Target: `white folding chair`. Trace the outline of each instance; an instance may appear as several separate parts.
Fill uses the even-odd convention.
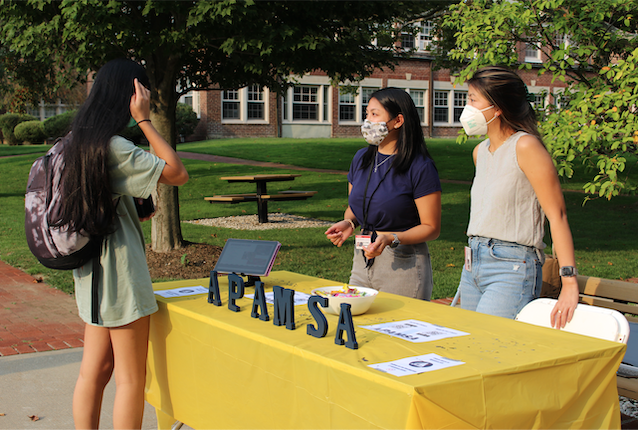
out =
[[[567,324],[563,330],[570,332],[603,339],[619,342],[627,344],[630,332],[630,328],[625,316],[616,310],[584,304],[578,304],[574,313],[572,320]],[[558,300],[547,298],[540,298],[528,303],[518,314],[515,319],[519,321],[546,327],[551,327],[550,320],[550,314],[555,305]]]
[[[454,297],[450,305],[452,307],[458,306],[456,305],[458,304],[460,297],[460,287],[458,287]]]

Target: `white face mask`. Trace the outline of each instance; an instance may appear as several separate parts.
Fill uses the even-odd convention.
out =
[[[386,122],[373,122],[367,119],[366,119],[361,127],[361,131],[364,138],[368,143],[372,145],[377,146],[383,141],[388,134],[388,130]]]
[[[460,121],[466,133],[471,136],[482,135],[487,134],[488,126],[498,115],[495,115],[488,123],[482,113],[487,110],[494,108],[494,106],[490,106],[481,110],[472,106],[466,104],[460,117]]]

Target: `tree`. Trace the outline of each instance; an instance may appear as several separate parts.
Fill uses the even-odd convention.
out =
[[[633,0],[467,0],[451,7],[442,22],[443,28],[454,33],[454,48],[450,50],[444,64],[460,70],[458,82],[466,81],[480,66],[496,64],[531,69],[532,64],[519,62],[518,52],[530,44],[542,51],[546,59],[538,70],[539,75],[547,73],[567,84],[561,100],[568,105],[559,109],[550,109],[541,122],[541,132],[561,176],[571,177],[573,173],[573,162],[580,160],[593,169],[593,177],[584,187],[587,193],[609,199],[621,192],[636,192],[636,184],[630,182],[625,171],[629,157],[633,157],[634,165],[638,147],[638,122],[636,117],[638,102],[638,45],[636,17],[638,2]]]
[[[279,91],[289,84],[291,75],[299,75],[318,69],[325,71],[335,83],[347,80],[356,81],[372,73],[375,68],[392,66],[397,58],[394,43],[404,25],[411,31],[410,23],[428,17],[447,6],[447,1],[377,2],[306,1],[302,2],[264,1],[196,1],[138,2],[132,1],[64,0],[60,2],[47,0],[11,1],[0,1],[1,40],[16,59],[52,64],[59,68],[59,75],[71,76],[75,73],[98,69],[100,65],[115,57],[132,57],[145,65],[152,85],[151,118],[155,126],[168,142],[175,146],[175,109],[180,94],[195,88],[237,88],[250,84],[258,84]],[[153,220],[152,246],[155,251],[166,251],[182,246],[177,189],[160,184],[157,191],[158,211]]]

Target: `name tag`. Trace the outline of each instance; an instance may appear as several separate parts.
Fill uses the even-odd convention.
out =
[[[370,245],[371,241],[371,236],[369,235],[356,235],[355,238],[355,245],[356,249],[362,249],[367,246]]]

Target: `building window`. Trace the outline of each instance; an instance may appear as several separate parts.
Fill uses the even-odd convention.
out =
[[[411,50],[415,48],[415,38],[412,34],[408,33],[402,33],[401,36],[401,48],[405,50]]]
[[[569,96],[562,93],[562,92],[554,95],[555,104],[558,109],[564,109],[568,107],[570,103],[571,100]]]
[[[354,94],[346,93],[348,94],[339,94],[339,121],[356,121],[356,102]]]
[[[434,122],[448,122],[449,120],[448,111],[449,113],[448,100],[448,91],[434,91]]]
[[[533,94],[534,96],[534,100],[533,105],[535,110],[541,110],[545,108],[545,95],[541,93],[542,94]]]
[[[224,90],[222,97],[222,119],[240,119],[240,109],[239,94],[239,90]]]
[[[293,120],[318,120],[318,86],[297,86],[293,88]]]
[[[251,85],[240,89],[228,90],[222,91],[222,121],[237,122],[257,122],[262,123],[268,120],[268,111],[267,107],[268,91],[258,85]]]
[[[420,123],[425,123],[425,90],[410,90],[409,93],[414,103],[420,118]]]
[[[28,114],[37,118],[41,117],[40,116],[40,110],[39,106],[34,106],[36,107],[30,106],[28,106],[27,110],[27,114]]]
[[[433,21],[421,21],[420,32],[418,36],[419,42],[419,49],[423,51],[428,51],[431,43],[433,39]]]
[[[264,114],[264,101],[263,92],[261,87],[257,85],[250,85],[247,90],[247,120],[261,120],[265,119]]]
[[[44,118],[46,119],[54,116],[58,113],[57,112],[56,106],[52,105],[45,105],[44,114]]]
[[[460,122],[460,117],[467,102],[467,92],[458,92],[454,91],[454,115],[453,122]]]
[[[532,44],[526,44],[525,53],[525,61],[527,62],[536,63],[540,63],[541,61],[541,51],[536,45]]]
[[[362,123],[366,118],[367,114],[367,107],[372,94],[379,89],[377,88],[369,88],[365,87],[367,88],[361,88],[361,111],[362,115],[361,119]]]

